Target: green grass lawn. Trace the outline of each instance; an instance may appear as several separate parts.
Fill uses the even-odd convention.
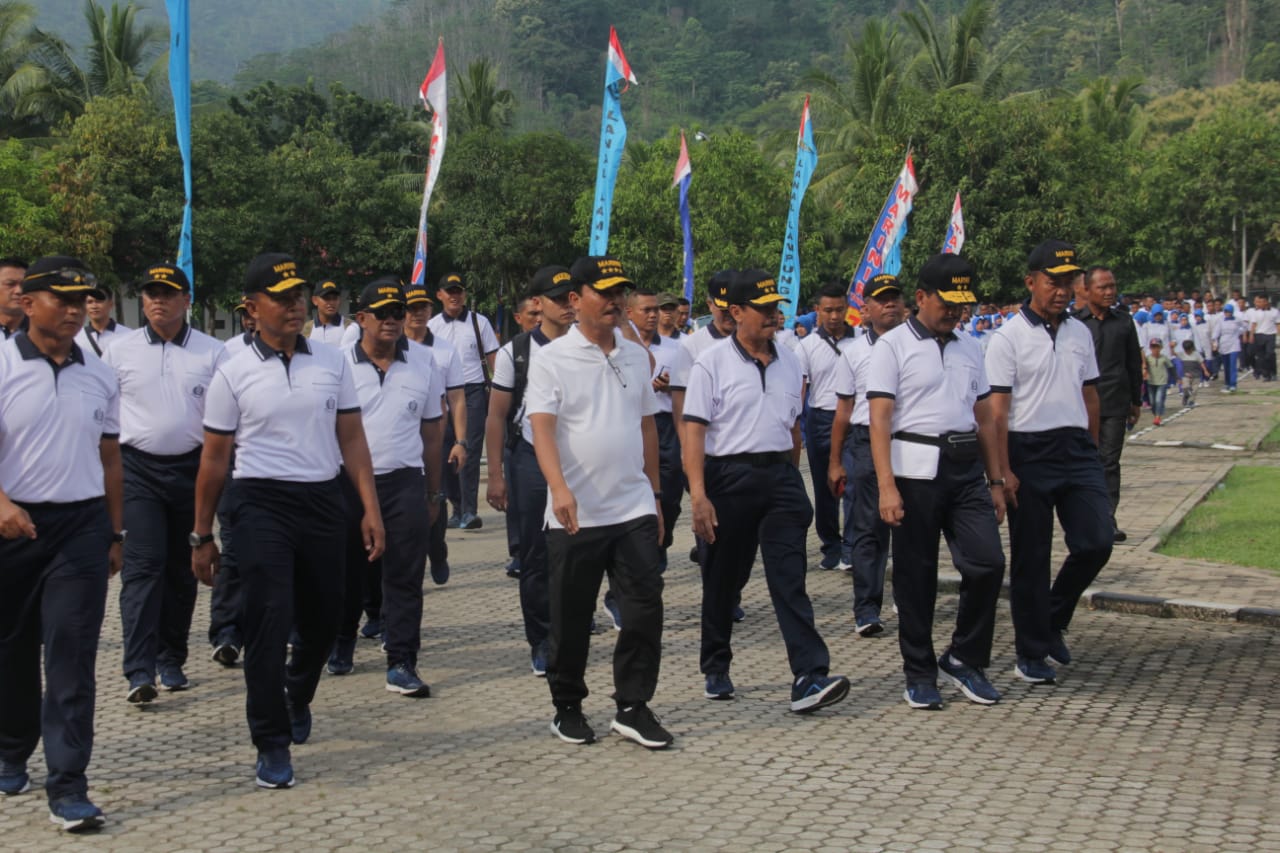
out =
[[[1236,466],[1199,506],[1193,509],[1159,550],[1163,554],[1239,565],[1265,568],[1280,573],[1280,468],[1268,466]],[[1266,439],[1280,441],[1280,426]]]
[[[1280,422],[1268,433],[1259,446],[1259,450],[1267,452],[1271,452],[1280,450]]]

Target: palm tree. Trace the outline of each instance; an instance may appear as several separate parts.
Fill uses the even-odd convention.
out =
[[[1099,134],[1110,141],[1137,144],[1142,140],[1147,128],[1145,116],[1136,98],[1139,89],[1145,84],[1139,77],[1124,77],[1114,81],[1105,76],[1096,79],[1087,85],[1077,96],[1081,103],[1084,122]]]
[[[154,24],[140,25],[137,21],[138,6],[131,2],[122,8],[114,2],[109,12],[93,0],[86,0],[84,11],[90,34],[85,68],[80,65],[68,43],[56,35],[37,28],[31,31],[25,60],[5,81],[2,92],[14,105],[14,114],[53,123],[67,116],[75,117],[82,113],[87,102],[95,96],[121,94],[140,84],[152,88],[163,76],[163,48],[167,40],[164,29]]]
[[[920,44],[920,52],[911,66],[913,78],[925,91],[934,92],[952,90],[975,92],[985,97],[1001,97],[1006,91],[1005,71],[1009,57],[1023,46],[1020,41],[1012,44],[999,57],[988,51],[984,44],[990,34],[994,17],[990,0],[969,0],[959,14],[951,16],[944,24],[938,21],[923,1],[918,1],[918,12],[904,12],[902,17]]]
[[[470,63],[465,76],[460,79],[460,109],[454,115],[459,122],[461,133],[485,128],[503,130],[510,126],[515,105],[515,99],[511,90],[498,88],[498,78],[497,67],[483,58]]]
[[[29,49],[30,24],[34,17],[34,10],[28,2],[0,1],[0,86],[11,77],[20,65]],[[21,129],[13,118],[14,105],[11,99],[0,89],[0,136],[8,136]]]
[[[847,79],[843,80],[828,72],[813,70],[804,76],[803,85],[811,91],[815,141],[821,153],[821,175],[811,184],[815,192],[825,193],[827,189],[844,186],[860,165],[853,154],[860,146],[891,132],[900,106],[899,94],[904,76],[905,56],[900,31],[888,20],[869,19],[858,37],[849,41],[845,51]]]

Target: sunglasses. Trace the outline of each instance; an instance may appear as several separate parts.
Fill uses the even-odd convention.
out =
[[[54,270],[27,276],[26,281],[32,281],[51,276],[55,276],[72,285],[84,285],[97,288],[98,280],[94,274],[84,270],[75,268],[62,268]]]
[[[379,321],[384,321],[388,319],[397,320],[403,320],[406,314],[406,307],[401,304],[391,304],[372,309],[371,314]]]

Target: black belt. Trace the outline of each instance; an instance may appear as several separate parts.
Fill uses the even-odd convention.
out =
[[[934,446],[941,448],[952,447],[977,442],[977,432],[949,432],[938,436],[902,431],[892,433],[892,438],[909,442]]]
[[[193,449],[182,454],[166,455],[154,454],[137,448],[127,444],[122,444],[120,449],[123,453],[136,455],[160,463],[169,463],[191,461],[198,461],[202,453],[202,446],[198,445]]]
[[[741,453],[708,457],[708,459],[723,462],[745,464],[755,467],[761,468],[779,464],[790,464],[791,458],[791,453],[787,451],[771,451],[773,452]]]

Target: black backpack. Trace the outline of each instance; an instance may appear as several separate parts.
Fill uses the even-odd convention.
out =
[[[522,436],[520,421],[523,399],[528,379],[528,373],[531,350],[531,332],[522,332],[514,337],[511,342],[514,371],[514,380],[508,416],[507,436],[505,444],[508,449],[515,448]]]

